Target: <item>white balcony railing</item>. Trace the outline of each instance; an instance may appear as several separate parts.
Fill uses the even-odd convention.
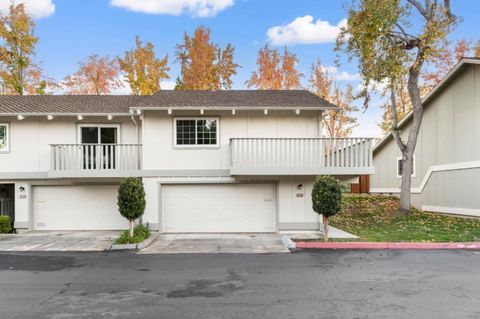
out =
[[[333,174],[346,175],[373,174],[374,170],[372,158],[372,138],[232,138],[230,142],[231,152],[231,175],[288,175]]]
[[[119,173],[123,172],[136,171],[141,169],[141,151],[142,145],[136,144],[56,144],[51,146],[51,172],[64,174],[73,173],[81,174],[82,173],[102,172]]]

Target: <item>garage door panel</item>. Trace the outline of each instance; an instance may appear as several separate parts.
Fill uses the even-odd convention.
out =
[[[34,200],[35,228],[39,230],[112,230],[127,229],[128,223],[118,212],[116,199],[118,186],[110,185],[96,185],[94,186],[38,186],[34,188]]]
[[[275,198],[274,186],[270,184],[213,184],[211,185],[168,185],[163,187],[163,220],[165,232],[275,232]]]

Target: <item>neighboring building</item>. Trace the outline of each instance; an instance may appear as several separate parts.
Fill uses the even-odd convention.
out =
[[[0,96],[0,188],[5,185],[3,194],[14,201],[15,228],[41,230],[82,230],[127,228],[127,222],[117,212],[117,188],[122,177],[135,176],[143,178],[147,196],[147,206],[143,220],[150,228],[164,232],[275,232],[285,230],[319,230],[319,217],[313,212],[310,195],[315,176],[321,174],[335,175],[342,179],[373,173],[371,140],[363,138],[322,139],[322,112],[337,107],[306,91],[246,91],[161,91],[151,96]]]
[[[470,58],[463,58],[423,100],[424,108],[423,120],[414,156],[414,168],[412,176],[412,205],[419,209],[444,213],[480,216],[480,59]],[[374,162],[376,169],[376,174],[371,177],[371,192],[380,193],[399,193],[400,179],[400,152],[390,133],[374,147]],[[412,118],[411,114],[398,124],[402,131],[402,137],[406,139]]]

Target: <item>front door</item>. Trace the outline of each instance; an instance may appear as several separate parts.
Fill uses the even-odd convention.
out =
[[[83,164],[83,169],[115,169],[117,161],[116,158],[115,146],[114,145],[118,143],[118,127],[112,126],[80,126],[80,143],[82,144]]]

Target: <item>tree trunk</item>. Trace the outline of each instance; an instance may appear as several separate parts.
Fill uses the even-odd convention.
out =
[[[328,240],[328,217],[326,217],[323,215],[322,214],[323,220],[323,239],[326,243]]]
[[[408,83],[408,89],[409,95],[412,105],[412,120],[406,145],[401,140],[398,131],[395,132],[394,137],[402,152],[402,175],[400,199],[399,215],[408,215],[410,212],[411,188],[412,160],[416,145],[423,117],[423,108],[419,86],[418,79],[419,81],[420,71],[424,62],[424,50],[420,48],[415,61],[409,70]],[[397,123],[395,121],[395,130],[398,130]],[[392,106],[396,108],[396,104]]]
[[[130,237],[133,237],[134,233],[134,222],[133,220],[129,220],[129,233]]]
[[[407,215],[410,213],[411,193],[411,184],[412,164],[413,152],[409,152],[407,149],[402,157],[402,172],[400,200],[400,205],[398,213],[400,215]]]

